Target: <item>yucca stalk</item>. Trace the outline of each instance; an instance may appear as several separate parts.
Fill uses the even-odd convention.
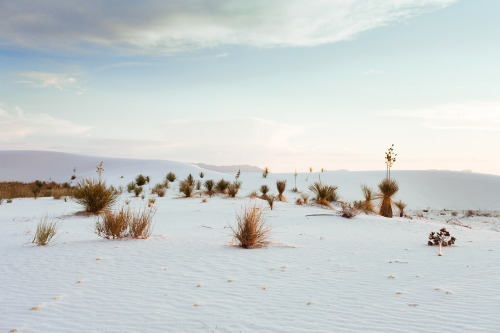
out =
[[[394,180],[390,180],[386,178],[378,185],[380,192],[377,197],[382,200],[379,213],[382,216],[391,218],[393,217],[392,206],[392,197],[398,192],[399,188],[398,183]]]

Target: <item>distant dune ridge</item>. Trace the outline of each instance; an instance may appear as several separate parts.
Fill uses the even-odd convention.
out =
[[[264,172],[264,169],[246,164],[244,165],[237,165],[223,166],[211,165],[203,163],[192,163],[204,169],[225,173],[236,172],[239,170],[242,172],[256,172],[260,173]]]
[[[75,167],[77,178],[96,176],[96,166],[104,160],[104,177],[109,184],[125,185],[141,173],[150,176],[152,185],[161,181],[170,170],[182,179],[191,173],[196,179],[203,170],[206,179],[222,179],[231,180],[235,176],[224,172],[236,172],[238,167],[242,172],[241,179],[243,183],[241,195],[246,195],[259,188],[263,184],[267,184],[275,192],[275,180],[287,180],[287,191],[294,187],[294,178],[293,171],[289,173],[270,173],[268,178],[264,179],[256,166],[246,169],[242,166],[217,167],[200,163],[197,165],[165,160],[152,160],[98,157],[64,153],[40,151],[0,151],[0,181],[17,181],[52,180],[58,182],[69,181]],[[500,210],[500,176],[464,172],[429,170],[393,170],[390,175],[399,182],[400,190],[396,195],[396,199],[400,199],[407,203],[410,209],[467,209]],[[350,171],[341,170],[333,171],[300,173],[297,177],[297,186],[299,191],[308,192],[308,186],[320,178],[323,183],[339,186],[340,199],[347,201],[360,200],[362,196],[360,185],[365,183],[377,191],[377,184],[385,177],[385,171]],[[200,165],[206,166],[207,169],[201,168]]]

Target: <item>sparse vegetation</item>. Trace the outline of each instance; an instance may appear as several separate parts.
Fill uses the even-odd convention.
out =
[[[227,193],[229,197],[236,197],[237,194],[239,190],[239,188],[238,184],[235,183],[237,182],[234,182],[230,184],[227,189]]]
[[[268,203],[271,210],[273,210],[274,203],[275,199],[274,195],[269,195],[271,196],[267,196],[266,200]]]
[[[331,208],[330,201],[330,199],[334,199],[338,196],[336,194],[337,186],[333,186],[321,184],[320,182],[315,182],[315,183],[309,186],[309,190],[314,194],[316,198],[315,199],[317,204],[325,206]]]
[[[228,188],[230,184],[229,181],[227,181],[223,179],[221,179],[216,183],[215,190],[220,193],[222,194],[226,193],[227,189]]]
[[[48,222],[48,218],[46,215],[38,224],[33,238],[31,242],[40,246],[44,246],[48,245],[55,235],[56,235],[60,225],[56,222]]]
[[[361,188],[363,193],[364,199],[364,201],[357,203],[354,204],[354,206],[359,206],[358,208],[362,210],[366,213],[371,213],[375,211],[373,201],[376,197],[375,198],[375,193],[372,188],[371,188],[366,185],[362,185]]]
[[[117,199],[119,194],[117,190],[112,186],[107,187],[105,181],[97,180],[93,178],[87,178],[79,182],[74,194],[75,201],[83,206],[87,212],[96,214],[113,206]]]
[[[143,186],[148,182],[148,178],[150,177],[145,177],[145,176],[141,174],[139,175],[135,178],[136,185],[139,186]]]
[[[260,190],[262,194],[261,198],[265,200],[267,200],[268,197],[267,194],[269,191],[269,187],[266,185],[262,185],[260,189]]]
[[[189,178],[187,178],[179,183],[179,192],[183,194],[184,194],[185,197],[192,197],[194,194],[195,185],[193,180],[188,177]]]
[[[202,180],[203,179],[205,175],[203,174],[205,173],[201,172],[200,171],[199,176]]]
[[[59,198],[68,196],[72,197],[76,188],[67,183],[62,183],[39,181],[35,182],[28,183],[18,182],[0,182],[0,198],[6,199],[21,198],[47,197]]]
[[[399,187],[396,181],[386,178],[378,185],[380,192],[378,196],[382,201],[380,207],[379,215],[391,218],[393,217],[392,204],[392,197],[399,191]]]
[[[280,201],[285,202],[287,201],[283,193],[285,191],[286,187],[286,180],[282,180],[284,181],[277,181],[276,184],[278,192],[277,200]]]
[[[152,208],[146,209],[138,211],[140,212],[130,214],[132,217],[129,226],[129,235],[133,238],[145,239],[151,236],[152,230],[152,224],[153,218],[156,212],[156,208]]]
[[[129,193],[133,192],[136,187],[136,183],[135,182],[131,182],[127,184],[127,192]]]
[[[239,242],[239,246],[246,249],[251,248],[260,247],[266,244],[266,241],[269,235],[270,229],[266,224],[262,209],[254,205],[249,208],[245,207],[244,211],[239,215],[235,216],[237,221],[236,226],[229,225],[233,234],[233,238]]]
[[[350,219],[357,215],[357,211],[355,207],[349,203],[345,203],[343,202],[341,206],[342,208],[342,213],[341,215],[342,217]]]
[[[142,193],[143,189],[143,187],[141,186],[137,186],[133,188],[135,189],[133,190],[136,197],[137,197]]]
[[[269,170],[267,166],[266,166],[263,173],[263,178],[267,178],[268,174],[269,174]]]
[[[386,174],[386,179],[389,180],[390,180],[390,170],[393,165],[394,162],[395,164],[397,154],[394,153],[394,144],[392,144],[392,145],[385,154]]]
[[[406,207],[407,206],[406,203],[405,203],[400,200],[394,203],[397,208],[399,209],[399,214],[400,212],[399,216],[402,217],[404,216],[404,210]]]
[[[166,177],[166,180],[170,181],[168,182],[173,182],[177,179],[176,175],[172,172],[169,172]]]
[[[101,237],[111,239],[109,238],[115,239],[122,238],[127,236],[127,231],[132,219],[132,214],[129,208],[122,207],[118,210],[114,211],[104,211],[98,218],[94,227],[94,231],[97,235]]]
[[[159,183],[154,186],[152,190],[152,194],[157,194],[159,198],[160,197],[164,197],[166,193],[166,188],[165,183]]]
[[[439,256],[442,256],[442,247],[450,246],[454,244],[456,240],[456,238],[451,236],[449,232],[445,229],[447,228],[443,228],[438,232],[432,232],[430,233],[428,238],[429,238],[428,244],[429,246],[438,245],[439,247]]]
[[[197,191],[201,190],[201,187],[202,185],[200,180],[197,180],[196,183],[196,190],[199,190]]]
[[[204,184],[205,189],[206,189],[205,193],[211,197],[215,194],[215,183],[214,181],[210,179],[211,180],[206,180]]]

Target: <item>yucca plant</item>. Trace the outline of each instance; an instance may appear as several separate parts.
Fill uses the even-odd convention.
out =
[[[276,184],[278,192],[277,200],[280,201],[286,202],[287,201],[283,193],[285,191],[286,187],[286,180],[282,180],[284,181],[276,181]]]
[[[142,193],[143,189],[143,187],[141,186],[136,186],[133,191],[134,191],[135,196],[137,197]]]
[[[151,192],[152,194],[156,194],[161,197],[165,195],[165,187],[164,183],[159,183],[154,186]],[[163,193],[163,195],[160,195],[160,193]]]
[[[234,182],[230,184],[227,189],[227,193],[229,197],[236,197],[237,194],[239,190],[239,188],[235,182]]]
[[[266,185],[262,185],[260,189],[260,190],[262,194],[261,198],[265,200],[267,200],[268,197],[267,194],[269,191],[269,187]]]
[[[201,190],[201,188],[202,184],[200,180],[197,180],[196,183],[196,190],[199,190],[197,191]]]
[[[227,181],[223,179],[222,179],[218,181],[215,187],[216,191],[220,193],[226,193],[227,189],[228,188],[230,184],[229,181]]]
[[[324,185],[319,182],[315,182],[315,183],[309,186],[309,190],[315,195],[317,204],[326,206],[331,208],[329,201],[332,197],[336,197],[336,191],[338,187],[336,186]]]
[[[200,172],[199,175],[200,178],[203,179],[205,174],[202,172]]]
[[[267,178],[268,174],[269,174],[269,170],[267,166],[265,168],[262,176],[264,177],[262,178]]]
[[[142,174],[138,175],[135,179],[136,185],[139,186],[144,186],[147,182],[147,178],[143,175]]]
[[[204,184],[205,189],[206,189],[205,193],[211,197],[212,196],[215,194],[215,185],[214,181],[210,179],[211,180],[206,180]]]
[[[113,206],[117,199],[119,194],[113,186],[107,187],[105,181],[97,180],[90,177],[79,182],[74,194],[75,201],[83,206],[87,212],[96,214]]]
[[[375,211],[373,203],[373,201],[376,198],[375,193],[372,188],[371,188],[366,185],[362,185],[361,187],[365,201],[361,202],[359,209],[363,210],[366,213],[370,213]]]
[[[229,225],[233,235],[233,238],[239,241],[239,246],[246,249],[264,246],[271,230],[267,225],[261,208],[254,205],[250,208],[246,207],[242,213],[236,216],[237,221],[236,226]]]
[[[397,208],[399,209],[400,217],[403,217],[404,215],[404,210],[406,207],[407,206],[406,203],[402,202],[402,200],[399,200],[394,203]]]
[[[48,222],[48,218],[46,215],[38,224],[33,238],[31,242],[40,246],[44,246],[48,245],[55,235],[56,235],[60,225],[56,222]]]
[[[127,184],[127,192],[129,193],[133,192],[136,186],[136,183],[134,182],[129,182],[131,183]]]
[[[238,180],[235,180],[233,183],[234,186],[239,190],[241,188],[242,184],[242,182]]]
[[[173,182],[177,179],[176,175],[172,172],[169,172],[166,177],[166,180],[170,181],[168,182]]]
[[[274,203],[275,199],[274,195],[270,195],[269,197],[268,195],[266,199],[268,203],[271,210],[273,210]]]
[[[185,182],[187,182],[190,186],[194,186],[195,185],[195,181],[192,175],[193,174],[190,174],[186,177]]]
[[[398,183],[394,180],[390,180],[386,178],[378,185],[380,192],[377,197],[382,200],[379,213],[382,216],[391,218],[393,217],[392,206],[392,197],[398,192],[399,188]]]
[[[179,183],[179,192],[183,194],[184,194],[185,197],[192,197],[194,193],[194,189],[195,187],[194,183],[190,183],[188,179],[184,180]]]
[[[132,220],[133,216],[129,208],[123,207],[115,211],[104,211],[100,216],[96,222],[94,228],[94,232],[99,236],[104,238],[113,239],[122,238],[128,236],[127,231]]]
[[[136,213],[132,213],[131,220],[129,224],[129,233],[132,238],[136,238],[145,239],[151,235],[152,231],[152,221],[154,216],[156,212],[156,208],[146,208]]]

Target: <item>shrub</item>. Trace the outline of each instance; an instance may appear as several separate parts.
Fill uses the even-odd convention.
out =
[[[282,180],[284,181],[276,181],[277,191],[278,189],[278,195],[277,197],[278,201],[282,201],[285,202],[287,201],[283,194],[286,188],[286,180]]]
[[[113,186],[108,187],[104,181],[87,178],[79,182],[74,194],[75,201],[83,206],[87,212],[96,214],[113,206],[118,197],[118,193]]]
[[[139,186],[144,186],[147,182],[148,179],[143,175],[142,174],[138,175],[135,179],[136,185]]]
[[[200,172],[199,175],[202,180],[204,177],[204,173],[202,172]]]
[[[236,179],[233,183],[234,186],[239,190],[241,188],[242,182],[237,180]]]
[[[442,246],[449,246],[454,244],[456,240],[456,238],[451,236],[449,232],[444,228],[443,228],[438,232],[432,232],[430,233],[428,238],[429,238],[428,244],[429,246],[438,245],[439,247],[439,256],[442,256],[442,249],[441,251]]]
[[[454,217],[455,217],[459,214],[455,211],[454,211],[450,213],[452,214],[451,215]]]
[[[268,197],[267,194],[269,191],[269,187],[266,185],[262,185],[260,189],[260,190],[262,193],[262,194],[261,198],[265,200],[267,200]]]
[[[136,186],[134,189],[134,193],[137,198],[142,192],[143,190],[143,187],[141,186]]]
[[[40,246],[44,246],[48,245],[53,238],[57,233],[59,226],[57,222],[48,222],[48,218],[46,215],[38,224],[32,242]]]
[[[94,228],[94,232],[101,237],[106,238],[114,238],[112,239],[122,238],[127,236],[127,230],[132,220],[132,214],[129,208],[122,207],[121,209],[114,211],[104,211],[97,220]],[[100,217],[102,220],[101,222]]]
[[[133,192],[136,187],[136,183],[134,182],[129,182],[131,183],[127,184],[127,192],[129,193]]]
[[[339,197],[337,191],[336,193],[336,188],[334,188],[334,190],[328,195],[327,200],[329,202],[337,202],[339,201]]]
[[[262,209],[254,205],[253,207],[249,208],[245,207],[244,211],[239,215],[235,216],[237,221],[236,226],[229,225],[233,235],[233,238],[239,241],[239,246],[243,248],[251,248],[260,247],[266,244],[266,241],[269,235],[270,228],[266,225]]]
[[[273,210],[273,208],[275,199],[276,198],[272,195],[269,196],[268,195],[266,199],[268,203],[271,210]]]
[[[227,191],[229,197],[236,197],[237,194],[239,190],[239,188],[235,182],[233,182],[228,186]]]
[[[215,187],[216,191],[220,193],[225,193],[230,184],[229,182],[223,179],[222,179],[218,181]]]
[[[163,188],[159,189],[156,192],[156,193],[158,196],[159,197],[164,197],[166,193],[166,190]]]
[[[269,174],[269,170],[267,166],[266,166],[263,173],[263,178],[267,178],[268,174]]]
[[[136,213],[132,213],[132,218],[129,225],[129,233],[132,238],[137,238],[144,239],[148,238],[151,234],[152,230],[152,221],[154,216],[156,212],[156,208],[152,208],[146,209],[145,209]]]
[[[202,185],[200,180],[199,179],[196,183],[196,190],[201,190],[201,187]]]
[[[309,186],[309,190],[316,196],[316,202],[317,204],[326,206],[331,208],[331,206],[329,202],[329,199],[335,198],[337,194],[334,194],[336,191],[338,187],[334,186],[326,185],[324,185],[319,182],[315,182],[315,183]]]
[[[405,209],[407,205],[403,202],[400,200],[394,203],[397,208],[398,208],[400,213],[400,217],[403,217],[404,215],[404,209]]]
[[[249,197],[253,199],[258,197],[258,195],[257,191],[252,191],[249,195]]]
[[[371,188],[366,185],[362,185],[361,187],[363,194],[365,200],[364,201],[360,203],[359,208],[360,209],[364,211],[366,213],[370,213],[375,211],[373,203],[373,201],[375,198],[375,194],[372,188]]]
[[[151,192],[152,194],[156,194],[161,197],[163,197],[165,194],[165,184],[163,183],[159,183],[154,186]],[[159,194],[162,193],[162,195]]]
[[[206,189],[205,193],[211,197],[215,192],[214,190],[215,186],[215,185],[214,181],[210,179],[211,180],[207,180],[204,182],[204,186]]]
[[[166,180],[170,181],[168,182],[173,182],[177,179],[176,175],[172,172],[169,172],[166,177]]]
[[[194,183],[192,183],[187,179],[182,181],[179,184],[179,192],[183,194],[184,194],[185,197],[192,197],[194,193]]]
[[[391,218],[393,217],[392,206],[392,197],[396,194],[399,189],[398,183],[394,180],[390,180],[386,178],[378,185],[380,192],[378,196],[382,201],[380,208],[379,214],[382,216]]]
[[[348,203],[342,203],[342,213],[341,215],[342,217],[350,219],[357,215],[357,211],[355,207]]]

